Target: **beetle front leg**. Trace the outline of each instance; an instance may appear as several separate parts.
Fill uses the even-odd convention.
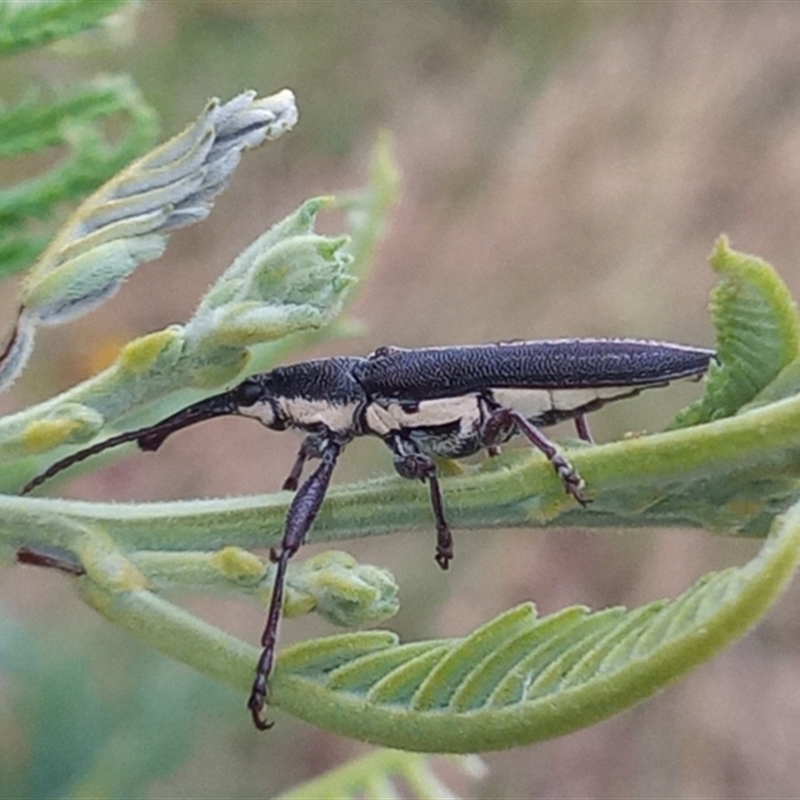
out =
[[[303,484],[293,499],[288,512],[283,536],[279,550],[271,554],[277,566],[265,627],[261,638],[262,652],[257,665],[256,675],[248,702],[248,706],[257,729],[264,730],[273,725],[260,717],[268,698],[268,681],[273,665],[283,598],[286,571],[289,560],[304,542],[321,506],[335,466],[343,446],[336,441],[329,441],[320,455],[321,463]]]
[[[282,486],[283,490],[294,491],[297,489],[304,465],[308,459],[321,457],[326,445],[326,440],[324,435],[320,434],[310,434],[302,442],[295,461],[289,473]]]
[[[418,479],[428,483],[430,492],[431,503],[434,514],[437,536],[435,560],[442,570],[447,570],[454,553],[452,533],[445,516],[443,498],[435,464],[430,458],[415,450],[409,450],[407,443],[396,439],[390,445],[394,454],[394,467],[400,476],[409,479]]]

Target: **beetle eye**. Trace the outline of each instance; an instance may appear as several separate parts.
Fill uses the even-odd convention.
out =
[[[241,383],[235,390],[235,401],[238,406],[243,407],[248,407],[253,405],[265,396],[262,388],[258,382],[253,378],[249,378]]]

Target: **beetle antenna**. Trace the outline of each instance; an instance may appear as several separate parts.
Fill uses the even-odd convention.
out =
[[[190,406],[153,425],[116,435],[72,454],[54,463],[43,472],[32,479],[22,488],[20,494],[27,494],[63,470],[103,451],[123,444],[135,441],[142,451],[156,451],[167,437],[176,431],[207,419],[218,416],[236,413],[237,408],[234,395],[231,391],[205,399]]]

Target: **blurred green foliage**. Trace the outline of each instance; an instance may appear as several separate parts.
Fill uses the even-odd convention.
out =
[[[139,648],[121,633],[78,628],[48,632],[28,630],[0,615],[0,670],[5,688],[0,711],[0,791],[1,798],[143,797],[154,779],[171,774],[191,752],[195,744],[196,718],[214,715],[219,723],[233,720],[231,693],[191,670]]]
[[[51,220],[64,203],[82,198],[108,179],[152,143],[157,132],[154,112],[127,77],[96,79],[80,84],[48,89],[26,87],[20,99],[0,105],[0,158],[14,160],[25,154],[38,153],[36,174],[24,176],[9,187],[0,190],[0,278],[29,266],[43,249],[54,229]],[[52,3],[1,3],[0,8],[0,53],[7,55],[60,38],[71,37],[100,22],[122,4],[119,0],[58,0]],[[121,132],[110,125],[118,116],[127,118]],[[46,221],[44,226],[32,226],[32,220]]]

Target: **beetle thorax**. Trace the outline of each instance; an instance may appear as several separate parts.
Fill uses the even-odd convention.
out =
[[[357,416],[362,405],[360,401],[353,400],[342,402],[337,402],[332,399],[319,399],[300,397],[281,398],[277,401],[280,417],[285,420],[286,426],[304,430],[315,431],[323,428],[344,435],[355,433],[357,425]]]
[[[350,439],[357,431],[360,412],[366,402],[365,392],[353,375],[353,364],[363,360],[355,358],[333,358],[315,360],[278,368],[257,377],[262,389],[262,397],[250,407],[238,409],[240,414],[256,418],[268,427],[275,429],[295,428],[312,432],[328,430]]]

